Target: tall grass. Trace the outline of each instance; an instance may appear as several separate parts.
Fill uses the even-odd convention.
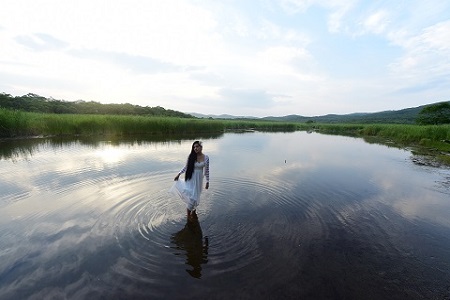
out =
[[[267,121],[255,120],[216,120],[222,123],[225,130],[248,130],[269,131],[267,132],[274,131],[278,131],[289,132],[298,130],[298,127],[296,123],[286,122]]]
[[[412,143],[425,144],[431,142],[446,141],[450,140],[450,125],[430,125],[426,126],[418,125],[396,125],[390,124],[388,125],[371,125],[366,127],[361,130],[363,135],[373,135],[382,137],[389,138],[406,143]]]
[[[450,124],[442,125],[413,125],[391,124],[315,124],[309,126],[309,129],[313,129],[323,133],[330,134],[347,135],[365,137],[376,137],[391,141],[401,145],[432,147],[438,150],[450,152]],[[306,125],[302,125],[304,130],[308,128]]]
[[[203,133],[222,132],[226,130],[237,130],[254,129],[268,131],[293,131],[297,129],[296,125],[288,123],[255,121],[249,121],[245,120],[237,121],[209,119],[191,119],[171,117],[137,116],[101,115],[59,114],[49,114],[14,111],[6,109],[0,109],[0,137],[37,136],[92,135],[117,135],[152,134],[156,135],[173,134],[196,134]]]
[[[0,138],[40,136],[88,136],[105,135],[123,137],[134,135],[149,135],[156,136],[175,135],[180,136],[222,133],[228,130],[242,130],[279,131],[312,130],[327,134],[358,136],[366,138],[371,137],[380,138],[384,141],[388,140],[403,146],[419,146],[430,149],[437,150],[441,160],[450,164],[450,124],[444,125],[426,125],[374,124],[321,124],[293,123],[255,120],[228,120],[206,119],[191,119],[171,117],[137,116],[106,115],[52,114],[36,113],[17,111],[0,108]]]
[[[389,139],[399,143],[430,146],[440,143],[449,144],[442,141],[450,141],[450,125],[427,125],[373,124],[316,124],[277,122],[273,121],[245,120],[191,119],[171,117],[137,116],[105,115],[55,114],[36,113],[17,111],[0,108],[0,137],[35,136],[94,135],[115,135],[120,136],[142,134],[164,135],[169,134],[195,134],[221,132],[228,130],[247,130],[251,129],[263,131],[280,131],[313,130],[328,134],[367,136],[374,136]]]
[[[10,137],[20,135],[28,136],[29,135],[34,135],[34,133],[30,131],[29,120],[28,113],[0,108],[0,137]]]

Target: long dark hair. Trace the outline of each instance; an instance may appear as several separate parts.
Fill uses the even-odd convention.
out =
[[[194,146],[197,144],[201,146],[202,146],[201,142],[199,141],[195,141],[192,145],[191,151],[188,157],[186,173],[185,174],[185,180],[189,180],[193,177],[192,176],[194,169],[195,163],[197,159],[197,154],[194,150]]]

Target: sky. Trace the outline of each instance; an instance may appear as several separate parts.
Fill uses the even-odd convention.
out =
[[[129,103],[142,106],[157,106],[189,113],[262,117],[292,115],[311,116],[397,110],[450,100],[450,1],[438,0],[175,0],[1,0],[0,21],[0,93],[21,96],[30,93],[65,101],[94,101],[104,103]]]

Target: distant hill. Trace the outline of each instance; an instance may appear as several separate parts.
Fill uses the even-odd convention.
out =
[[[191,112],[190,112],[186,114],[188,114],[193,116],[197,118],[204,118],[223,119],[258,119],[257,117],[247,116],[235,116],[227,114],[215,115],[211,114],[207,115],[199,113]]]
[[[128,103],[118,104],[104,104],[97,102],[80,100],[72,102],[45,97],[31,93],[21,96],[14,96],[4,93],[0,93],[0,108],[3,108],[33,112],[63,114],[91,114],[114,115],[133,115],[152,116],[192,118],[193,116],[177,111],[164,108],[160,106],[154,107],[144,107]]]
[[[128,103],[118,104],[103,104],[92,101],[85,101],[81,100],[72,102],[50,98],[46,98],[32,93],[25,95],[15,97],[5,93],[0,93],[0,108],[4,108],[35,112],[53,113],[62,114],[105,114],[128,115],[160,116],[190,118],[194,117],[199,118],[228,119],[246,119],[268,121],[293,122],[306,123],[306,122],[329,123],[377,123],[400,124],[415,124],[419,114],[426,106],[444,102],[438,102],[431,104],[399,110],[395,110],[370,113],[354,113],[341,115],[335,114],[308,117],[299,115],[288,115],[280,117],[269,116],[260,118],[249,116],[235,116],[226,114],[216,115],[208,115],[197,113],[185,113],[164,108],[159,106],[155,107],[144,107]]]
[[[310,121],[320,123],[384,123],[407,124],[413,124],[415,123],[419,113],[425,106],[420,106],[418,107],[410,108],[399,110],[377,112],[375,113],[356,113],[340,115],[334,114],[330,114],[321,116],[307,117],[295,115],[291,115],[283,117],[266,117],[261,119],[266,120],[296,122],[306,122]]]
[[[307,122],[328,123],[377,123],[400,124],[415,124],[419,113],[424,107],[433,104],[428,104],[422,106],[398,110],[394,110],[371,113],[354,113],[341,115],[335,114],[330,114],[319,116],[308,117],[299,115],[290,115],[279,117],[269,116],[261,118],[223,115],[218,116],[216,115],[204,115],[192,113],[188,113],[200,118],[229,119],[248,119],[272,121],[295,122],[303,123]]]

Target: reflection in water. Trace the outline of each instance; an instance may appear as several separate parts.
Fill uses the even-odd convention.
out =
[[[189,136],[169,135],[154,135],[150,136],[146,135],[144,136],[134,136],[130,137],[116,136],[105,136],[102,140],[94,136],[84,136],[76,138],[68,137],[33,138],[27,139],[0,139],[0,160],[5,160],[10,159],[14,161],[21,159],[30,159],[34,154],[46,149],[51,148],[55,149],[69,147],[76,145],[83,145],[95,148],[99,147],[107,141],[110,144],[115,146],[126,145],[140,145],[144,143],[151,144],[160,144],[169,141],[179,141],[189,139]],[[214,139],[219,138],[224,134],[220,132],[218,133],[206,133],[199,136],[198,135],[192,136],[192,139]]]
[[[173,183],[173,174],[185,160],[186,150],[196,138],[130,139],[77,140],[47,139],[0,141],[0,299],[218,299],[402,299],[447,299],[449,294],[450,271],[450,170],[418,166],[411,162],[409,151],[368,143],[360,139],[301,132],[287,133],[227,133],[219,138],[202,139],[214,164],[212,183],[199,208],[201,219],[186,223],[183,202],[173,200],[168,191]]]
[[[198,218],[191,219],[193,220],[188,220],[183,229],[172,235],[171,242],[176,245],[175,248],[176,249],[184,251],[186,256],[186,264],[191,266],[193,269],[185,269],[192,277],[197,278],[201,278],[202,274],[201,273],[202,269],[201,265],[208,263],[208,252],[209,242],[208,237],[203,238],[203,234]],[[175,255],[182,255],[183,253],[176,252]]]

